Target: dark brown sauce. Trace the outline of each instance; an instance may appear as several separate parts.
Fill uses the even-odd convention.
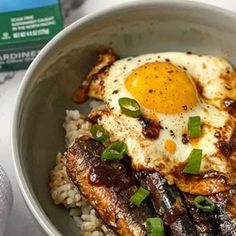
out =
[[[232,146],[230,142],[221,141],[219,144],[219,148],[222,154],[226,157],[230,157],[233,151]]]
[[[229,114],[230,114],[235,117],[236,117],[236,102],[234,103],[229,107],[228,106],[228,110]]]
[[[142,126],[142,134],[146,137],[150,139],[157,139],[159,136],[160,130],[161,128],[160,123],[154,120],[153,120],[146,118],[142,117],[138,119],[140,120],[139,121]]]
[[[227,107],[229,107],[233,105],[236,101],[230,98],[226,98],[224,101],[224,105]]]
[[[234,130],[233,134],[232,132],[232,137],[231,135],[230,141],[232,148],[233,151],[236,151],[236,130]]]
[[[229,142],[224,141],[220,141],[218,147],[219,145],[219,149],[224,156],[226,157],[230,157],[235,150],[236,152],[236,130],[234,130],[229,141]]]
[[[89,180],[91,184],[99,186],[104,185],[110,188],[111,186],[119,191],[127,189],[133,185],[131,177],[127,174],[127,171],[125,167],[121,164],[110,165],[106,163],[102,164],[100,164],[96,166],[91,168],[89,172]]]
[[[221,141],[219,143],[219,148],[221,152],[224,156],[229,157],[232,153],[232,152],[236,151],[236,130],[234,130],[230,139],[229,142]],[[230,98],[226,98],[224,101],[224,104],[228,111],[232,116],[236,117],[236,100]]]
[[[235,118],[236,116],[236,101],[232,99],[228,98],[227,98],[224,100],[224,104],[227,109],[229,113],[230,114],[234,116]]]
[[[203,87],[199,81],[195,80],[194,82],[196,86],[198,93],[200,96],[203,96]]]
[[[183,144],[187,144],[189,142],[189,138],[187,134],[183,134],[182,137],[182,142]]]
[[[181,201],[182,200],[178,197],[177,196],[176,201],[170,210],[164,214],[164,221],[169,225],[177,221],[182,215],[186,214],[186,209],[182,206]]]
[[[91,122],[93,124],[97,123],[98,121],[101,116],[102,115],[97,112],[93,112],[95,113],[90,113],[87,118],[89,122]]]
[[[214,135],[216,138],[220,138],[221,137],[221,133],[218,131],[216,131]]]
[[[95,111],[94,111],[89,114],[88,115],[87,120],[92,123],[94,124],[98,122],[98,121],[101,117],[101,116],[105,114],[109,114],[109,111],[107,110],[97,110]]]
[[[90,84],[83,84],[85,85],[81,85],[81,87],[74,92],[73,97],[73,101],[80,104],[85,102],[88,98],[88,96],[89,88]]]

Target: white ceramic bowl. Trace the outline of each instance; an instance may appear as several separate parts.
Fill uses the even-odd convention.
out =
[[[64,132],[61,126],[65,115],[65,110],[79,107],[70,100],[72,93],[85,77],[95,60],[97,51],[103,48],[112,47],[120,57],[135,55],[152,52],[169,51],[192,51],[200,53],[224,56],[236,65],[236,15],[231,12],[214,7],[189,1],[176,1],[166,0],[154,1],[147,0],[143,1],[132,2],[117,6],[83,18],[65,29],[46,45],[28,69],[20,88],[15,109],[12,137],[15,167],[20,187],[28,206],[47,233],[51,235],[78,235],[78,230],[68,213],[63,207],[55,206],[50,198],[48,184],[50,171],[54,165],[56,152],[64,150]],[[83,104],[79,109],[86,113],[87,104]]]

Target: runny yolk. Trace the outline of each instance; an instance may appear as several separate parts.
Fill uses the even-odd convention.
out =
[[[175,66],[168,62],[157,62],[153,63],[148,63],[139,67],[131,72],[126,79],[125,84],[127,89],[142,107],[144,107],[152,111],[161,113],[170,114],[174,114],[184,112],[188,109],[193,108],[197,103],[197,92],[195,87],[191,80],[185,72],[185,71]]]
[[[173,141],[169,139],[165,140],[164,146],[167,151],[172,154],[174,154],[176,151],[176,143]]]

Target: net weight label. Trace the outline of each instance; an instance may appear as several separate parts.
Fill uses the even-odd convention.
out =
[[[62,29],[62,21],[60,13],[59,5],[53,5],[51,6],[27,10],[22,10],[13,12],[9,12],[0,14],[0,25],[1,23],[0,32],[0,45],[3,44],[15,43],[28,41],[32,41],[44,39],[51,38],[58,32]],[[1,24],[2,21],[5,24]]]

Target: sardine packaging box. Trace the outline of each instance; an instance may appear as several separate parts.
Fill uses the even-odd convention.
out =
[[[63,21],[60,7],[59,0],[0,0],[0,72],[5,71],[10,71],[22,69],[26,69],[44,45],[56,34],[63,29]]]

